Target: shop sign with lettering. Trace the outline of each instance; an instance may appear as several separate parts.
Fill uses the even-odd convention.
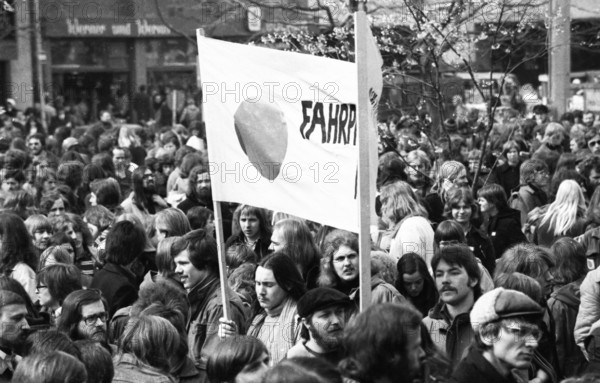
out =
[[[62,27],[58,25],[54,25],[49,31],[48,35],[52,37],[106,37],[110,36],[119,37],[144,37],[171,36],[175,34],[166,26],[159,21],[151,21],[144,19],[136,20],[133,22],[124,22],[120,23],[112,21],[102,22],[87,22],[85,19],[73,18],[71,19],[66,19],[66,23]]]

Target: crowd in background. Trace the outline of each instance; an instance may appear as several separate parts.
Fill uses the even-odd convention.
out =
[[[173,112],[160,96],[152,102],[133,102],[128,113],[119,112],[128,122],[114,118],[114,109],[101,110],[97,122],[86,125],[73,108],[60,109],[47,102],[43,118],[40,107],[21,112],[10,98],[0,113],[0,326],[0,381],[29,382],[459,382],[600,382],[600,346],[595,342],[600,331],[600,191],[600,119],[592,112],[573,111],[551,121],[548,107],[541,105],[528,109],[508,99],[497,100],[504,105],[491,130],[487,116],[456,101],[453,115],[434,127],[428,116],[391,114],[381,119],[376,203],[379,225],[371,230],[371,306],[359,313],[359,250],[357,234],[249,205],[222,204],[228,287],[221,291],[205,128],[193,96],[182,110]]]

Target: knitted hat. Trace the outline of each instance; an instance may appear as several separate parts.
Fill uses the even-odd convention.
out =
[[[325,309],[334,306],[346,306],[351,304],[352,302],[348,296],[337,290],[326,287],[321,287],[310,290],[300,298],[297,304],[297,312],[300,318],[304,318],[312,314],[317,311]]]
[[[470,314],[470,319],[473,330],[477,333],[480,327],[488,323],[508,318],[528,316],[541,318],[543,314],[543,308],[526,295],[520,291],[505,289],[500,287],[483,294],[475,303]]]

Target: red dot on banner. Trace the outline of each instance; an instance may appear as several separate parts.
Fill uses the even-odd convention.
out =
[[[262,102],[252,103],[244,101],[238,108],[234,116],[235,129],[241,148],[262,176],[272,181],[278,176],[287,151],[288,133],[284,113],[276,103],[270,103]]]

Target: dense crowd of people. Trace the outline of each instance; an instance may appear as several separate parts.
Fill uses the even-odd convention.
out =
[[[139,125],[117,123],[108,109],[100,112],[98,122],[85,126],[63,110],[61,122],[49,118],[46,124],[35,110],[22,114],[10,101],[0,112],[0,382],[299,382],[411,382],[600,382],[600,269],[600,120],[592,112],[571,112],[551,122],[545,105],[534,106],[528,119],[517,109],[503,113],[490,133],[485,120],[458,102],[455,115],[433,128],[426,116],[391,116],[380,123],[377,212],[380,225],[371,231],[371,305],[361,313],[359,276],[359,242],[357,234],[249,205],[222,204],[227,281],[221,289],[206,136],[192,98],[178,125],[150,117]],[[432,130],[443,132],[433,140]]]

